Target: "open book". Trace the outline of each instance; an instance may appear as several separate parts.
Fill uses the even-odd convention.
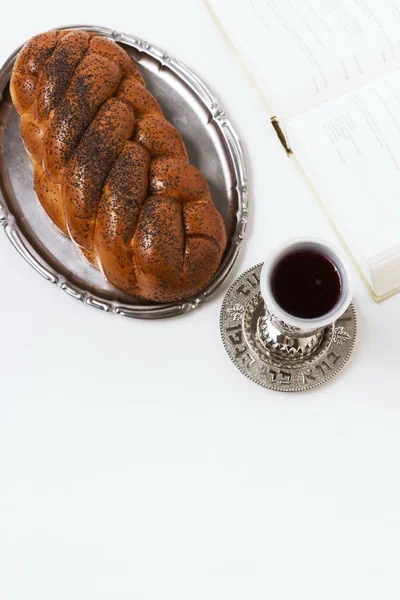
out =
[[[358,265],[375,299],[379,300],[400,289],[400,0],[206,0],[213,16],[238,52],[246,69],[266,99],[274,117],[274,125],[288,153],[293,152],[311,181],[341,238]]]

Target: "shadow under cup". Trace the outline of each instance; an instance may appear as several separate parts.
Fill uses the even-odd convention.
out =
[[[350,277],[345,258],[340,250],[322,240],[311,238],[302,238],[286,242],[275,249],[267,258],[262,269],[260,285],[263,298],[272,318],[288,331],[309,332],[324,328],[340,317],[346,311],[352,300],[352,293]]]

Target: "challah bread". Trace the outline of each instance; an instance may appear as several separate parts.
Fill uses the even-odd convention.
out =
[[[13,103],[21,117],[21,133],[34,167],[34,184],[38,199],[55,225],[76,244],[86,259],[100,269],[107,280],[123,292],[157,302],[168,302],[189,297],[203,289],[217,270],[225,250],[227,239],[224,221],[212,201],[208,185],[201,173],[190,164],[184,143],[179,133],[164,117],[157,101],[147,90],[136,64],[122,48],[109,39],[79,30],[73,31],[52,31],[32,38],[20,52],[14,66],[10,86]]]

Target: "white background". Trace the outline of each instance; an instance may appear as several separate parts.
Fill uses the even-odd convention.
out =
[[[399,564],[400,554],[400,396],[398,383],[400,295],[376,306],[354,273],[359,329],[358,343],[350,364],[332,383],[307,394],[287,395],[270,392],[250,382],[235,369],[226,355],[219,337],[219,311],[225,289],[207,305],[187,316],[153,323],[113,317],[80,304],[36,275],[1,234],[0,239],[0,600],[187,600],[398,599],[400,594]],[[152,41],[192,67],[216,92],[242,137],[251,173],[251,219],[247,240],[234,275],[261,261],[276,244],[294,235],[313,235],[337,241],[294,161],[287,158],[281,149],[262,106],[200,0],[84,2],[37,2],[7,2],[0,23],[0,63],[29,36],[61,24],[90,23],[123,30]]]

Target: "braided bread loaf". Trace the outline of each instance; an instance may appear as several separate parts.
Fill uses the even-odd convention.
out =
[[[227,243],[226,231],[222,217],[213,204],[207,182],[200,172],[190,164],[184,142],[175,128],[164,118],[159,104],[147,90],[136,64],[122,48],[109,39],[78,30],[74,31],[53,31],[33,37],[20,52],[14,66],[10,86],[13,103],[20,115],[22,138],[34,164],[34,185],[39,200],[49,217],[62,233],[70,237],[88,261],[101,270],[106,279],[123,292],[158,302],[167,302],[191,296],[205,287],[218,268]]]

